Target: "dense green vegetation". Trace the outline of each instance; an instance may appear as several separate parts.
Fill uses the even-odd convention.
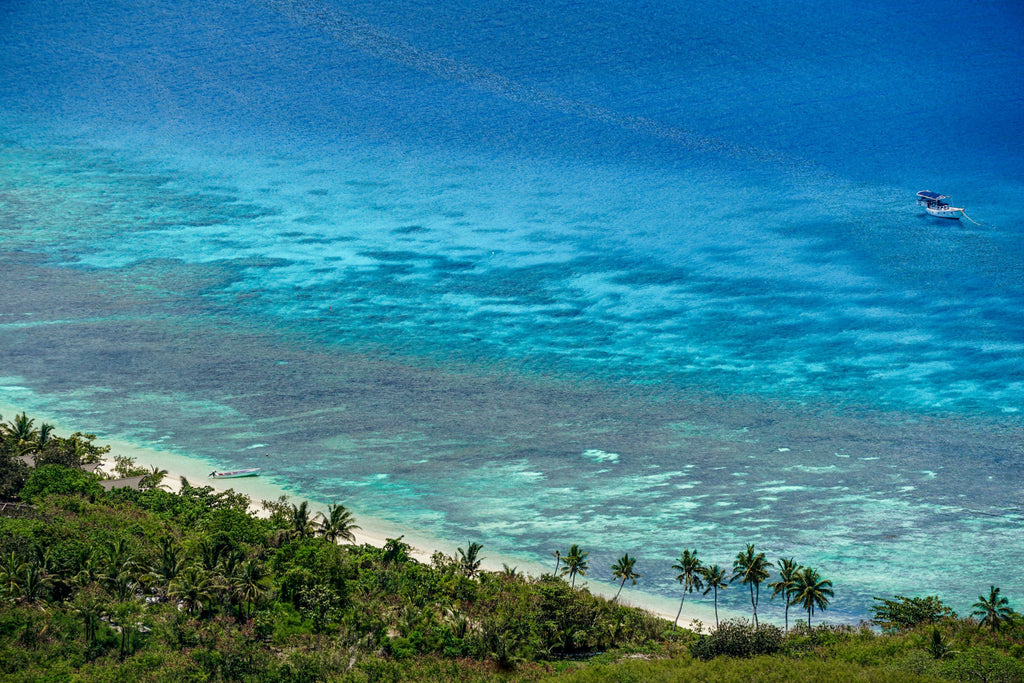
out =
[[[161,488],[162,471],[136,468],[128,458],[115,461],[119,475],[146,474],[143,490],[124,488],[108,491],[78,466],[106,453],[87,433],[60,439],[21,415],[0,427],[0,476],[6,500],[17,501],[0,515],[0,680],[9,681],[535,681],[555,678],[580,681],[822,680],[909,681],[1024,681],[1024,622],[994,586],[980,596],[973,617],[960,619],[936,597],[878,599],[873,626],[837,627],[799,621],[791,632],[763,622],[725,621],[705,635],[592,594],[576,579],[597,574],[620,585],[642,578],[628,553],[609,568],[593,568],[579,545],[555,553],[555,572],[536,579],[508,567],[496,572],[481,570],[484,546],[472,541],[451,556],[436,552],[429,563],[416,561],[400,537],[380,547],[353,544],[354,516],[340,503],[320,512],[284,499],[263,502],[264,516],[252,515],[247,496],[185,483],[178,494]],[[825,607],[833,589],[815,570],[780,560],[778,581],[766,585],[808,616]],[[705,566],[687,549],[676,564],[684,594],[727,587],[725,569]],[[771,576],[769,563],[751,546],[737,555],[732,576],[750,594],[754,620],[761,586]],[[34,454],[34,469],[16,458]]]

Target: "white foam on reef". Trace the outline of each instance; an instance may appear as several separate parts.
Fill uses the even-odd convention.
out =
[[[582,453],[583,457],[599,462],[617,462],[620,456],[616,453],[607,452],[599,449],[587,449]]]

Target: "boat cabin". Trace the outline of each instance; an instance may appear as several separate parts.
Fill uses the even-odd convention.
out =
[[[950,197],[931,191],[921,191],[917,193],[918,198],[918,203],[929,208],[941,209],[949,207],[949,203],[943,200],[947,200]]]

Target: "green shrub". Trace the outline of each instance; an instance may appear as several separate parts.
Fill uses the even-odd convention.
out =
[[[754,627],[743,620],[728,620],[721,623],[717,629],[710,634],[699,638],[690,648],[694,657],[706,661],[719,656],[746,657],[775,654],[781,649],[783,641],[783,633],[776,625],[764,624]]]
[[[976,646],[956,655],[941,665],[940,670],[943,677],[957,681],[987,683],[1024,683],[1024,664],[1005,654],[989,646]]]
[[[895,599],[872,598],[881,604],[872,606],[873,622],[887,631],[905,631],[921,625],[934,624],[946,618],[956,618],[955,613],[936,596],[916,597],[908,597],[896,594]]]
[[[30,474],[30,468],[23,462],[12,454],[0,453],[0,500],[8,500],[17,498],[24,486]]]

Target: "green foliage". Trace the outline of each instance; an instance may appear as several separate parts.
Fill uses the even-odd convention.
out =
[[[939,671],[944,678],[956,681],[987,683],[1019,683],[1024,681],[1024,664],[1017,660],[989,646],[976,646],[956,655],[943,664]]]
[[[752,626],[745,621],[725,620],[714,632],[698,639],[691,648],[693,656],[702,660],[709,660],[719,656],[746,657],[775,654],[782,648],[783,636],[782,630],[773,625],[764,625]]]
[[[121,478],[125,478],[148,474],[149,470],[144,467],[138,466],[134,457],[119,455],[115,455],[114,460],[115,464],[113,470],[116,475]]]
[[[0,463],[6,464],[10,459],[29,455],[34,461],[35,466],[53,464],[76,468],[83,464],[99,462],[104,454],[110,451],[110,446],[99,446],[94,443],[95,435],[77,432],[68,437],[59,437],[53,434],[53,426],[45,423],[36,428],[34,419],[23,413],[7,423],[0,422]]]
[[[912,629],[918,626],[937,623],[943,619],[956,617],[955,613],[936,596],[916,597],[908,597],[897,594],[894,599],[872,598],[881,604],[872,606],[873,616],[872,621],[887,631],[903,631]]]
[[[626,580],[632,580],[632,585],[636,585],[638,579],[642,576],[635,572],[635,566],[636,558],[631,558],[627,552],[620,558],[611,567],[613,578],[620,580],[619,589],[613,601],[617,601]]]
[[[410,558],[409,554],[410,546],[400,540],[405,536],[401,536],[397,538],[388,538],[385,543],[381,551],[381,556],[385,564],[391,565],[394,564],[402,564],[408,562]]]
[[[801,606],[808,613],[808,625],[810,625],[812,616],[816,608],[821,610],[825,610],[834,594],[831,581],[822,579],[816,570],[810,567],[801,567],[795,574],[792,582],[793,586],[790,604]]]
[[[311,621],[314,632],[318,633],[323,631],[328,623],[336,622],[341,614],[342,600],[338,593],[329,587],[320,583],[315,583],[298,591],[297,601],[300,614]]]
[[[483,548],[482,544],[475,542],[470,542],[465,550],[461,547],[457,549],[460,557],[458,562],[462,572],[469,578],[473,578],[478,571],[484,558],[480,557],[480,552]]]
[[[286,528],[290,514],[291,506],[288,502],[288,496],[282,495],[276,500],[262,500],[260,504],[261,508],[269,513],[269,520],[274,529],[282,529]]]
[[[865,667],[835,660],[791,659],[776,655],[737,659],[719,658],[708,661],[687,658],[649,659],[632,658],[611,664],[583,667],[565,673],[557,678],[566,683],[684,683],[703,682],[726,683],[791,683],[795,681],[812,681],[816,683],[848,683],[853,680],[862,683],[934,683],[940,679],[921,676],[884,667]]]
[[[785,631],[789,630],[788,614],[790,606],[794,604],[795,594],[798,588],[798,582],[797,577],[802,568],[793,558],[780,558],[776,564],[779,574],[778,580],[769,584],[772,589],[771,599],[781,595],[784,603]]]
[[[560,576],[570,575],[572,587],[574,587],[576,575],[585,576],[589,568],[589,564],[586,558],[589,553],[583,551],[578,545],[573,544],[568,551],[561,559],[565,565],[561,572]]]
[[[671,568],[678,572],[676,579],[684,588],[678,613],[674,622],[677,626],[682,610],[686,594],[703,588],[705,575],[705,567],[698,557],[697,550],[684,549],[679,559]],[[716,594],[716,605],[717,603],[717,592]]]
[[[80,470],[69,468],[61,465],[49,464],[34,468],[28,478],[20,494],[23,499],[30,502],[37,502],[48,495],[78,495],[86,497],[95,497],[103,494],[103,490],[95,477]]]
[[[348,541],[355,542],[354,530],[360,527],[355,524],[354,515],[342,504],[329,505],[327,514],[323,516],[319,532],[328,542]]]
[[[265,541],[271,532],[270,525],[265,521],[253,516],[246,511],[233,506],[210,510],[203,518],[197,520],[196,528],[211,537],[223,535],[229,538],[234,542],[254,545],[261,544]]]
[[[948,645],[943,640],[941,632],[937,627],[933,627],[932,634],[928,649],[933,658],[937,659],[941,659],[948,653],[949,649]]]
[[[0,500],[11,500],[17,498],[29,476],[30,470],[28,466],[12,453],[0,453]]]
[[[1012,620],[1015,613],[1009,605],[1008,598],[1000,595],[1000,587],[991,586],[989,596],[979,595],[979,601],[973,604],[973,615],[981,617],[980,625],[990,627],[993,632],[999,629],[1002,624]]]
[[[748,586],[750,593],[750,599],[753,612],[753,620],[755,627],[758,623],[757,609],[759,602],[759,585],[769,578],[768,564],[764,553],[755,553],[754,544],[748,544],[745,550],[738,553],[733,563],[733,574],[730,581],[739,579],[741,583]]]
[[[95,435],[77,432],[68,437],[52,437],[43,439],[35,454],[35,467],[48,464],[55,464],[73,468],[81,467],[81,465],[100,462],[103,456],[110,451],[110,446],[100,446],[94,443]]]

